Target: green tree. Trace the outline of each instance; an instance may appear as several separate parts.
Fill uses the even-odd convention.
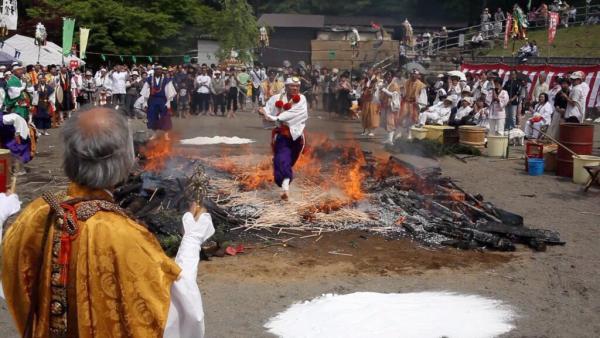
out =
[[[50,40],[60,41],[61,27],[61,18],[66,16],[75,18],[77,27],[84,26],[91,29],[88,51],[123,54],[168,54],[177,51],[181,53],[188,49],[195,48],[196,36],[212,32],[215,22],[216,10],[203,4],[196,0],[153,0],[149,1],[137,0],[130,1],[108,0],[47,0],[27,9],[27,15],[35,22],[40,21],[49,26]]]
[[[236,50],[241,60],[247,62],[251,60],[253,51],[257,44],[259,36],[259,30],[256,17],[254,16],[252,8],[246,0],[223,0],[222,5],[222,9],[215,25],[220,48],[217,54],[220,59],[223,60],[228,58],[232,50]]]

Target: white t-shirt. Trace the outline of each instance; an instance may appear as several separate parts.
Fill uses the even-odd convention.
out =
[[[465,107],[461,106],[457,111],[457,112],[455,115],[455,121],[461,121],[463,117],[467,116],[468,115],[472,112],[473,108],[470,106]]]
[[[111,74],[112,86],[112,93],[115,94],[126,94],[126,88],[127,76],[128,76],[127,72],[114,72]]]
[[[584,117],[585,113],[586,99],[585,94],[585,90],[582,84],[574,86],[571,90],[570,95],[571,100],[575,101],[577,103],[568,103],[565,114],[565,119],[573,116],[578,118],[579,122],[583,122]]]
[[[196,82],[198,86],[198,88],[197,92],[201,94],[209,94],[210,92],[209,88],[210,88],[211,81],[211,77],[207,75],[198,75],[196,79]]]

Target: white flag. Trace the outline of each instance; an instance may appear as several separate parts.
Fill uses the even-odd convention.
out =
[[[18,15],[17,0],[2,0],[2,6],[0,9],[0,23],[6,26],[8,30],[16,30],[17,28]]]

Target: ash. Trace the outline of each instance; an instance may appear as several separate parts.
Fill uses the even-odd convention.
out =
[[[525,227],[523,217],[495,207],[480,196],[475,196],[463,190],[448,177],[443,177],[438,168],[417,169],[393,156],[385,163],[376,163],[371,159],[363,166],[364,178],[361,186],[365,196],[360,200],[343,199],[343,193],[334,189],[328,190],[300,178],[295,181],[293,198],[284,204],[279,200],[276,191],[260,188],[249,191],[242,189],[235,175],[201,161],[176,157],[168,161],[162,172],[147,172],[140,170],[115,191],[115,197],[121,206],[146,223],[167,251],[177,248],[182,234],[179,215],[188,208],[192,200],[201,201],[211,214],[217,230],[217,242],[231,241],[250,231],[266,232],[270,241],[283,232],[289,238],[290,231],[299,231],[307,236],[317,236],[322,233],[355,229],[366,230],[394,238],[403,237],[410,238],[425,246],[450,246],[463,249],[486,249],[504,251],[514,251],[517,244],[524,244],[535,250],[544,251],[547,245],[564,244],[557,232]]]

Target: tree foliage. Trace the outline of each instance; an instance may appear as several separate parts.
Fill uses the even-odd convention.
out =
[[[181,52],[195,47],[197,36],[213,32],[217,15],[216,10],[196,0],[131,0],[127,1],[111,0],[45,0],[37,5],[27,8],[26,13],[30,20],[35,22],[39,21],[49,26],[50,39],[59,42],[62,32],[61,25],[62,17],[68,16],[76,19],[76,25],[91,28],[88,50],[107,53],[128,54],[168,54],[176,51]]]
[[[218,56],[221,60],[228,58],[232,50],[236,50],[239,54],[239,58],[244,61],[250,61],[252,57],[252,50],[256,47],[259,34],[259,30],[256,18],[253,13],[253,10],[246,0],[223,0],[220,17],[217,21],[216,28],[217,35],[220,45]]]

